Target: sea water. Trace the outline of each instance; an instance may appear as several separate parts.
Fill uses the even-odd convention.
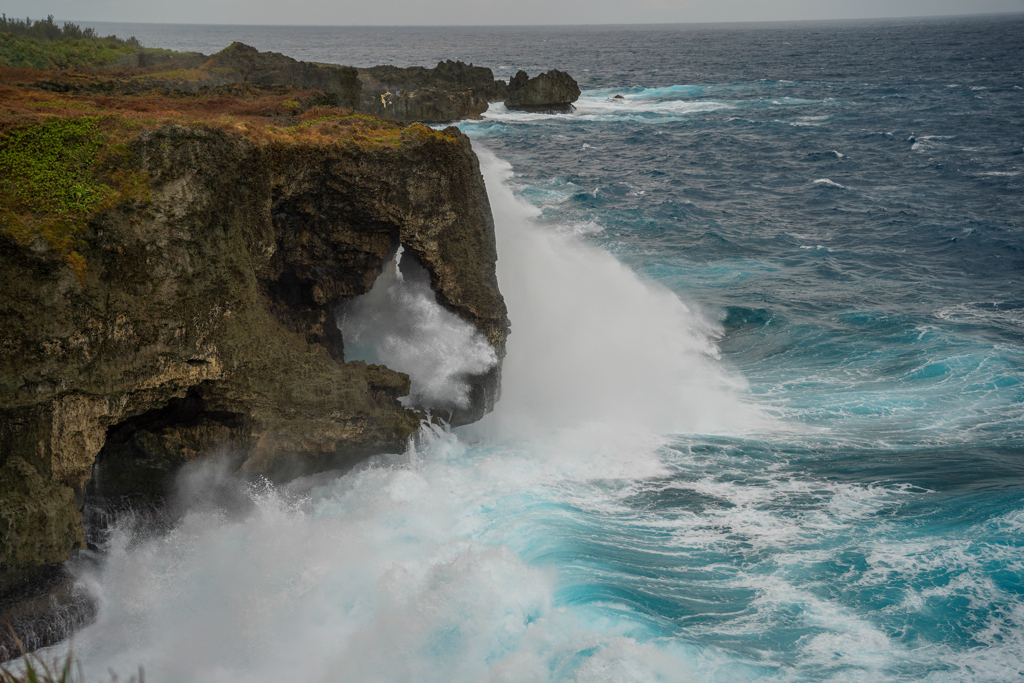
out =
[[[99,602],[98,617],[71,644],[91,678],[102,679],[109,666],[124,678],[143,666],[148,681],[1011,681],[1024,675],[1024,61],[1024,19],[1019,16],[915,21],[697,26],[413,29],[97,26],[101,32],[138,35],[145,44],[213,52],[235,39],[308,60],[353,64],[430,65],[448,57],[491,67],[499,77],[560,67],[576,77],[584,91],[572,115],[522,114],[494,104],[481,120],[458,123],[480,155],[497,229],[499,282],[512,320],[502,399],[483,422],[452,431],[426,426],[408,452],[378,457],[344,476],[328,474],[282,486],[251,484],[223,503],[226,476],[214,463],[185,472],[180,486],[193,504],[172,529],[154,535],[127,517],[114,530],[101,563],[80,577]]]

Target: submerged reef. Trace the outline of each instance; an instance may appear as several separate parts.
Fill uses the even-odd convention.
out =
[[[345,360],[345,341],[334,316],[340,304],[366,293],[399,247],[424,270],[437,303],[474,327],[500,362],[480,375],[465,378],[471,388],[469,406],[452,414],[453,423],[477,420],[495,404],[509,321],[496,279],[493,220],[476,156],[461,131],[387,121],[329,104],[346,98],[312,78],[294,86],[269,77],[182,92],[140,89],[111,96],[108,84],[130,81],[125,72],[100,76],[0,68],[0,270],[0,597],[0,612],[7,602],[86,544],[82,509],[105,503],[161,499],[182,464],[202,457],[222,456],[239,475],[278,479],[346,467],[371,454],[402,451],[426,414],[398,400],[411,392],[409,376],[385,366]],[[236,46],[229,58],[244,63],[252,54]]]

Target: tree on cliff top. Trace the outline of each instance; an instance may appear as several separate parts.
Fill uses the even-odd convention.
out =
[[[44,19],[34,21],[28,17],[24,20],[9,18],[4,13],[0,17],[0,32],[47,41],[92,39],[115,42],[119,44],[134,47],[141,47],[140,42],[133,36],[126,39],[121,39],[114,35],[103,37],[98,36],[93,28],[87,28],[83,30],[80,26],[66,21],[60,27],[54,20],[53,15],[49,15]]]

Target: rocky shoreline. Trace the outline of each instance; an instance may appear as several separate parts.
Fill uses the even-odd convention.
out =
[[[481,115],[492,102],[503,102],[508,108],[570,112],[581,92],[570,74],[555,69],[531,78],[521,70],[508,83],[495,77],[490,69],[450,60],[438,63],[435,68],[380,66],[364,68],[302,62],[278,53],[258,51],[253,47],[236,42],[215,55],[178,54],[163,62],[155,62],[156,56],[143,52],[122,60],[121,68],[84,80],[58,74],[35,85],[58,92],[85,94],[142,95],[149,93],[168,95],[206,94],[215,93],[233,97],[249,88],[287,88],[316,90],[323,94],[316,104],[343,107],[394,120],[408,122],[443,123]]]
[[[384,366],[344,360],[344,341],[333,317],[339,304],[367,292],[398,245],[425,268],[438,303],[473,325],[502,359],[509,323],[496,279],[493,221],[478,163],[467,138],[455,127],[440,131],[406,121],[440,121],[478,115],[494,100],[529,103],[558,91],[575,100],[567,75],[515,79],[512,88],[483,68],[447,61],[433,69],[353,68],[303,63],[236,43],[216,56],[178,56],[165,63],[128,65],[127,70],[86,74],[0,69],[0,94],[8,107],[0,118],[0,266],[6,275],[0,286],[0,601],[0,620],[14,621],[31,649],[58,640],[90,618],[92,606],[60,566],[97,534],[83,527],[83,511],[162,503],[182,465],[224,453],[238,476],[281,480],[349,466],[372,454],[402,451],[426,414],[397,400],[409,392],[409,377]],[[473,422],[491,409],[500,391],[500,364],[469,379],[472,405],[451,415],[453,423]],[[15,654],[6,641],[0,644],[0,660]]]

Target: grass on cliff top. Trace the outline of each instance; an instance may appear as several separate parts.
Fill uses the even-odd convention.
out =
[[[121,39],[114,35],[100,36],[91,28],[82,29],[79,25],[68,22],[58,25],[51,15],[44,19],[34,21],[29,18],[24,20],[9,18],[5,14],[0,17],[0,65],[20,68],[47,69],[99,68],[113,65],[136,53],[146,53],[171,56],[177,54],[169,50],[143,48],[135,37]]]
[[[128,142],[144,130],[171,124],[213,128],[244,137],[256,144],[352,145],[366,150],[434,140],[450,140],[449,134],[418,124],[405,125],[340,108],[304,105],[322,95],[317,91],[301,91],[285,88],[240,91],[241,97],[154,92],[146,95],[90,96],[55,93],[30,86],[37,82],[52,83],[45,72],[0,67],[0,230],[26,247],[41,239],[64,259],[84,286],[87,264],[80,252],[87,236],[89,217],[129,199],[149,201],[149,179],[133,167]],[[65,74],[64,79],[90,79],[89,75]]]
[[[130,55],[140,51],[137,47],[99,39],[70,39],[55,41],[48,41],[5,33],[0,33],[0,65],[23,68],[46,69],[61,69],[99,67],[109,66]]]
[[[86,263],[79,251],[87,217],[119,200],[145,192],[145,179],[122,169],[116,148],[104,149],[110,137],[100,126],[99,116],[66,117],[47,116],[32,124],[14,127],[0,138],[0,228],[22,244],[30,244],[41,238],[60,255],[84,285]]]

